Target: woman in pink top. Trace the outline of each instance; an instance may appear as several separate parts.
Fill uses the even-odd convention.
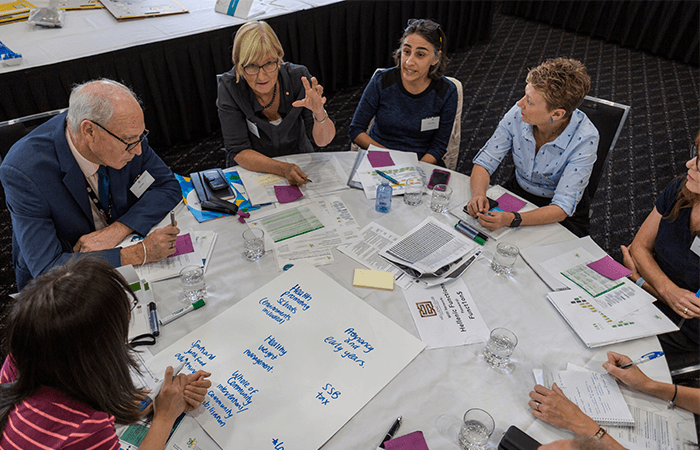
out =
[[[8,355],[0,371],[0,407],[0,449],[120,449],[114,423],[125,424],[137,422],[143,414],[153,412],[151,426],[139,449],[163,449],[175,420],[184,411],[199,407],[212,383],[206,379],[210,374],[202,371],[189,375],[181,374],[173,378],[173,367],[166,368],[164,384],[155,400],[145,413],[136,408],[145,393],[134,386],[130,374],[136,364],[127,343],[131,308],[137,301],[124,279],[110,265],[95,259],[83,258],[71,261],[35,279],[21,292],[8,317],[5,344]]]

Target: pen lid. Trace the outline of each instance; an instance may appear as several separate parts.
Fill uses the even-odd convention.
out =
[[[203,306],[205,305],[205,303],[203,299],[200,299],[193,303],[192,304],[194,310],[198,309]]]

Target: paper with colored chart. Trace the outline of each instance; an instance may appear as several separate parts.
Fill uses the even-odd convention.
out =
[[[666,333],[679,330],[675,324],[668,319],[661,311],[652,304],[647,304],[621,319],[617,320],[610,317],[582,291],[573,289],[553,292],[546,295],[548,299],[588,348],[594,348],[644,337]]]
[[[155,356],[149,366],[156,372],[188,358],[182,373],[193,373],[200,369],[211,372],[212,386],[203,404],[193,415],[212,438],[223,448],[272,449],[276,446],[291,449],[318,449],[423,350],[424,344],[313,266],[296,265],[206,324],[195,330]]]

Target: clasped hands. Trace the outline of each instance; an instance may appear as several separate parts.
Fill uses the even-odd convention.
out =
[[[188,412],[196,409],[202,404],[206,397],[207,391],[212,385],[211,381],[207,379],[212,374],[201,370],[189,375],[181,374],[173,377],[173,367],[168,367],[165,372],[164,379],[160,392],[153,403],[149,407],[144,410],[144,414],[150,413],[152,407],[155,414],[162,413],[168,414],[173,416],[173,420],[179,416],[182,412]],[[144,391],[145,396],[149,391]]]
[[[489,199],[484,195],[476,195],[471,198],[467,204],[467,212],[473,217],[477,218],[481,225],[491,231],[495,231],[502,227],[506,227],[510,225],[515,217],[514,213],[498,211],[489,211]]]

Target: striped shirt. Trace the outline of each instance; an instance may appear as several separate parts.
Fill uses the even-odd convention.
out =
[[[16,405],[9,415],[0,444],[1,450],[37,450],[60,449],[103,450],[110,449],[119,450],[119,444],[114,425],[114,417],[106,413],[97,411],[81,403],[70,398],[58,390],[48,387],[42,387],[34,396]],[[0,370],[0,383],[13,382],[16,377],[16,368],[8,357]]]

